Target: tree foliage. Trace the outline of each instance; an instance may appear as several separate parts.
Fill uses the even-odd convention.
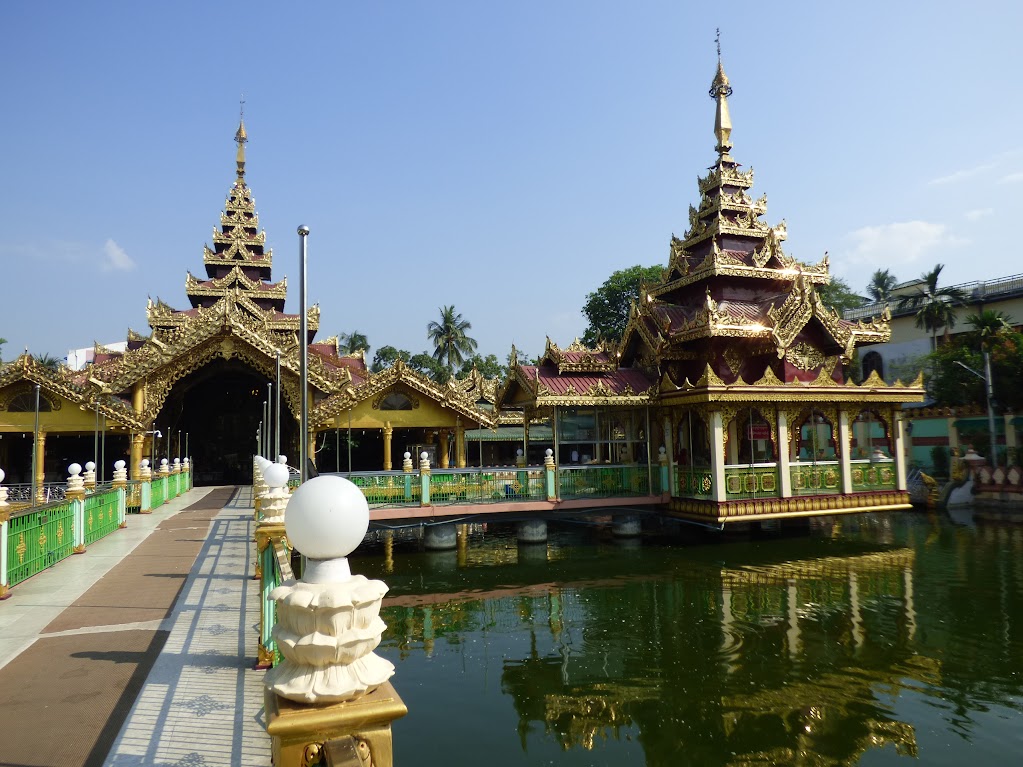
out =
[[[871,277],[871,279],[867,286],[867,294],[874,302],[885,302],[890,300],[892,292],[898,283],[896,277],[887,269],[882,270],[876,270]]]
[[[0,337],[0,361],[2,361],[2,352],[3,346],[7,343],[7,339]]]
[[[619,341],[624,333],[629,317],[631,303],[639,298],[641,285],[660,282],[662,274],[662,267],[658,265],[646,267],[636,265],[626,269],[616,271],[596,290],[587,295],[582,311],[588,322],[582,340],[588,345],[593,346],[601,340]]]
[[[361,350],[367,354],[371,348],[366,335],[357,330],[347,333],[343,333],[339,335],[339,351],[342,355],[353,354]]]
[[[485,357],[475,353],[473,356],[465,360],[458,374],[459,379],[468,376],[474,365],[484,378],[502,378],[505,372],[506,366],[501,364],[496,355],[490,354]]]
[[[863,297],[853,293],[847,282],[840,278],[832,276],[829,284],[818,286],[817,291],[825,305],[834,309],[840,314],[846,310],[862,306],[864,302]]]
[[[467,356],[476,351],[477,342],[467,335],[467,331],[471,330],[471,323],[463,318],[461,314],[456,312],[454,305],[440,307],[440,322],[432,321],[427,325],[427,336],[434,346],[433,357],[448,369],[449,373],[453,373],[455,366],[462,364]]]
[[[928,388],[937,401],[946,406],[967,405],[986,406],[985,380],[959,365],[965,365],[980,374],[984,373],[983,350],[988,350],[990,354],[992,383],[996,408],[1017,411],[1023,408],[1023,389],[1017,384],[1023,377],[1023,334],[1013,330],[1007,325],[1002,325],[992,333],[986,321],[992,318],[974,314],[970,320],[977,320],[972,331],[955,337],[952,342],[944,344],[930,355],[931,373]],[[988,310],[980,314],[1001,314]]]
[[[937,264],[934,269],[921,275],[920,283],[915,286],[912,293],[901,298],[899,302],[899,308],[912,310],[916,316],[915,325],[932,334],[932,351],[937,348],[936,337],[938,329],[944,329],[944,336],[947,341],[950,330],[956,325],[956,308],[966,304],[966,296],[960,289],[953,287],[938,287],[943,264]]]

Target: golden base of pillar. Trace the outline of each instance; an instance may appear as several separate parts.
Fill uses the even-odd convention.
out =
[[[5,600],[11,596],[8,586],[0,584],[0,600]]]
[[[74,547],[72,553],[75,554],[83,554],[86,552],[86,548],[84,544],[82,544]]]
[[[121,522],[119,525],[119,529],[125,529],[128,527],[127,522]]]
[[[274,653],[270,651],[261,643],[258,646],[256,663],[254,667],[255,670],[265,670],[270,669],[273,665],[274,657]]]
[[[147,509],[149,510],[141,510],[137,513],[144,514],[151,514],[153,513],[152,509]]]
[[[306,705],[285,699],[268,690],[264,691],[267,731],[271,738],[272,763],[277,767],[308,767],[319,763],[324,753],[324,744],[328,741],[346,737],[354,737],[363,753],[368,748],[370,761],[374,767],[393,767],[391,722],[407,714],[407,708],[388,681],[379,687],[354,701],[323,706]]]

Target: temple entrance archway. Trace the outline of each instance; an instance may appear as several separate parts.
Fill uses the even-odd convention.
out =
[[[196,485],[246,484],[252,480],[252,457],[257,447],[257,433],[263,414],[263,403],[267,399],[269,379],[237,359],[216,359],[175,384],[166,400],[154,427],[162,432],[163,438],[157,442],[160,457],[183,457],[187,433],[188,451],[195,464],[194,481]],[[290,457],[297,455],[297,423],[282,399],[281,422],[281,450]]]

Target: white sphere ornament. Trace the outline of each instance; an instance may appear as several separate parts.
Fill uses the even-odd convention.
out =
[[[6,477],[5,473],[1,468],[0,471],[0,483],[2,483],[4,478]]]
[[[403,458],[406,459],[411,459],[411,453],[407,451],[405,453],[404,451]]]
[[[519,447],[516,451],[516,455],[520,458],[523,454],[523,450],[520,448]]]
[[[126,464],[124,460],[119,460],[114,463],[114,466],[115,470],[120,470],[124,469]]]
[[[180,463],[180,458],[176,457],[177,458],[174,458],[173,462],[175,465],[179,465]]]
[[[141,463],[140,461],[140,466],[143,468],[148,468],[150,464],[149,459],[142,459]]]
[[[94,471],[96,467],[96,464],[92,461],[90,461],[85,464],[85,469],[88,471]]]
[[[82,469],[81,465],[77,463],[73,463],[68,466],[68,471],[69,475],[76,475],[80,473]]]
[[[296,549],[311,560],[327,560],[344,558],[358,547],[365,536],[369,526],[369,508],[366,498],[356,485],[341,476],[321,475],[301,484],[291,496],[286,510],[286,534]]]
[[[548,458],[553,456],[553,450],[549,448],[545,450],[545,454]]]
[[[420,455],[421,460],[428,460],[429,456],[429,454],[427,451],[423,451]]]
[[[287,456],[282,454],[278,456],[277,461],[278,464],[286,465],[287,463]]]
[[[271,488],[278,488],[286,486],[290,476],[290,472],[287,466],[279,464],[273,464],[266,469],[264,473],[264,483]]]
[[[164,458],[160,460],[161,466],[165,466],[169,463],[167,458]]]

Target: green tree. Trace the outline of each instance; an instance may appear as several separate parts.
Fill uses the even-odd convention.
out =
[[[433,354],[434,358],[448,369],[449,373],[453,373],[455,366],[463,363],[466,357],[476,351],[477,342],[466,334],[471,329],[471,325],[452,305],[440,307],[440,322],[431,321],[427,327],[428,338],[432,341],[435,349]]]
[[[408,361],[408,366],[412,369],[422,374],[427,376],[436,382],[442,384],[447,383],[450,379],[452,374],[450,370],[432,355],[424,351],[411,356]]]
[[[343,333],[339,335],[339,350],[342,355],[349,354],[353,354],[361,350],[367,354],[371,348],[366,335],[357,330],[347,333]]]
[[[64,365],[64,361],[49,354],[43,354],[38,356],[34,357],[35,362],[48,369],[55,372],[60,370]]]
[[[7,339],[0,337],[0,362],[2,362],[2,350],[3,346],[7,343]]]
[[[392,366],[399,357],[406,360],[410,359],[411,353],[405,350],[401,350],[389,345],[386,345],[377,349],[370,366],[371,372],[378,373]]]
[[[944,344],[930,355],[931,373],[928,383],[929,392],[940,404],[948,406],[975,405],[982,407],[986,405],[985,383],[982,379],[960,366],[959,362],[982,374],[984,370],[983,349],[989,349],[994,397],[997,407],[1017,411],[1023,408],[1023,388],[1017,384],[1023,377],[1023,334],[1003,327],[982,341],[981,329],[954,338],[952,342]]]
[[[1012,330],[1013,319],[1003,312],[989,309],[982,309],[979,313],[968,315],[965,319],[966,324],[971,326],[973,335],[986,347],[988,341],[999,334]]]
[[[492,354],[487,355],[485,358],[478,354],[475,354],[464,362],[458,374],[459,379],[467,376],[475,366],[482,376],[486,378],[503,378],[506,366],[501,364],[496,355]]]
[[[882,270],[875,270],[867,287],[867,294],[874,302],[888,302],[891,298],[892,292],[898,283],[896,277],[887,269]]]
[[[832,276],[829,284],[818,286],[817,291],[824,303],[841,314],[848,309],[855,308],[864,305],[864,298],[853,293],[848,283],[840,278]]]
[[[621,340],[628,322],[631,303],[639,299],[641,287],[646,284],[654,284],[660,281],[662,276],[662,267],[658,265],[646,267],[636,265],[626,269],[616,271],[596,290],[587,295],[582,311],[588,322],[582,339],[585,344],[592,346],[603,340],[616,342]]]
[[[944,337],[947,341],[950,330],[956,325],[956,308],[966,304],[966,296],[960,289],[953,287],[939,287],[940,275],[944,264],[938,264],[934,269],[921,275],[920,282],[914,286],[914,292],[901,298],[898,305],[899,309],[908,309],[916,313],[915,325],[931,333],[933,352],[937,349],[936,338],[938,329],[945,329]]]

